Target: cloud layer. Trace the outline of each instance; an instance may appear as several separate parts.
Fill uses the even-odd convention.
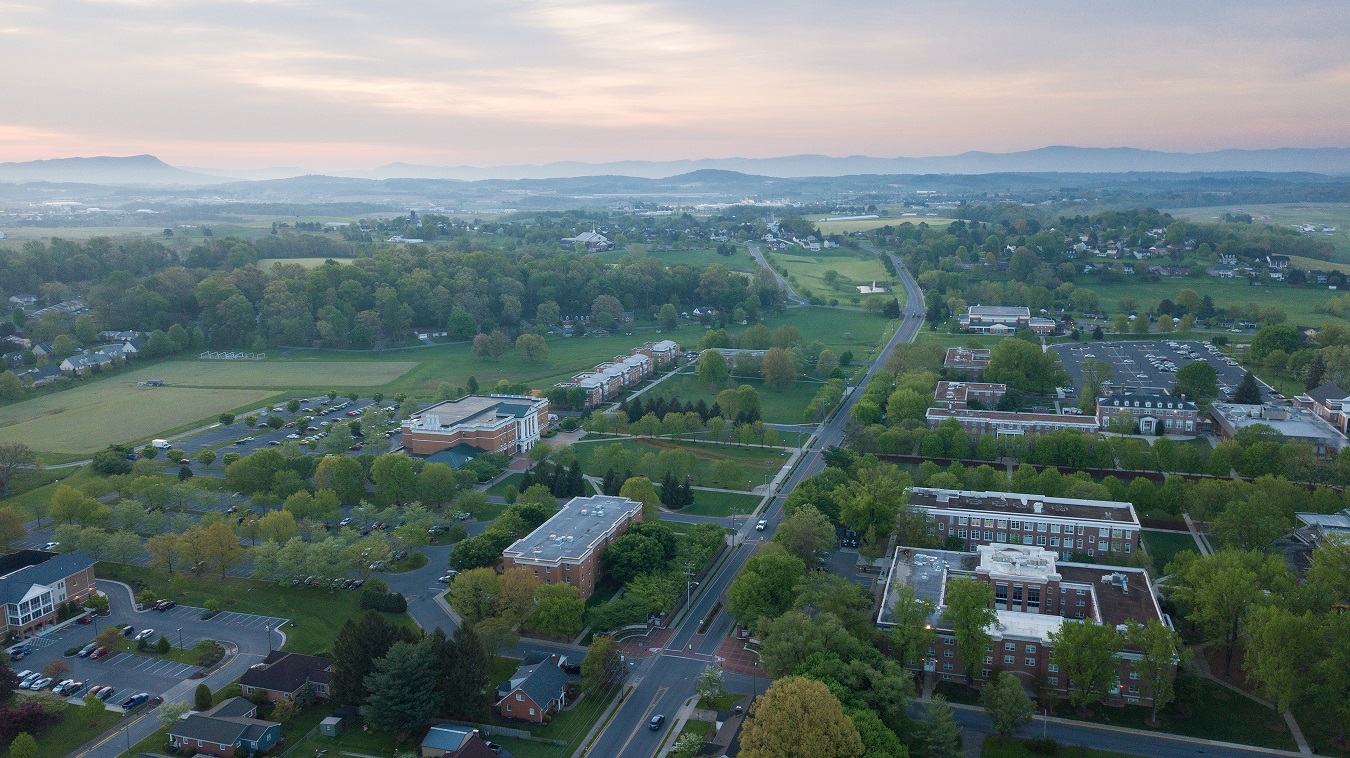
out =
[[[1057,144],[1197,151],[1233,147],[1350,146],[1350,20],[1342,0],[1189,2],[922,3],[905,0],[847,0],[843,3],[694,0],[498,0],[386,3],[346,0],[94,0],[54,3],[0,1],[0,160],[150,152],[180,165],[354,168],[395,161],[481,165],[576,160],[663,159],[800,154],[935,155],[974,150],[1008,151]]]

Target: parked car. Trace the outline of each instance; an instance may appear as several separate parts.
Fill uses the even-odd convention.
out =
[[[454,574],[447,574],[438,578],[438,582],[447,584],[451,582],[454,578]]]
[[[54,541],[46,542],[41,549],[45,551],[49,551],[59,547],[61,543]]]
[[[350,525],[355,520],[351,517],[345,517],[339,521],[339,526],[344,527]]]
[[[79,650],[78,657],[89,657],[98,647],[98,643],[90,643]]]
[[[45,676],[35,680],[28,685],[28,689],[35,691],[43,690],[52,683],[53,679]]]
[[[133,636],[136,630],[132,625],[128,625],[122,628],[121,632],[123,636],[129,638]]]
[[[140,693],[129,698],[122,703],[122,707],[125,709],[129,709],[134,708],[146,702],[150,696],[146,693]]]
[[[98,659],[104,657],[109,653],[108,648],[100,646],[90,653],[88,657],[91,659]]]
[[[157,602],[154,607],[157,610],[163,612],[171,609],[176,606],[176,601],[169,599],[162,599]]]
[[[114,694],[115,690],[112,686],[105,686],[96,696],[101,700],[106,701]]]
[[[93,621],[92,615],[86,615],[79,617],[75,622],[82,625],[87,625],[92,623]]]
[[[487,742],[486,745],[493,753],[500,753],[502,748],[499,744],[492,742]]]
[[[15,674],[16,679],[19,683],[20,687],[22,687],[24,683],[40,677],[40,673],[25,669]]]
[[[137,633],[133,639],[137,641],[149,638],[154,634],[155,630],[152,628],[146,628]]]

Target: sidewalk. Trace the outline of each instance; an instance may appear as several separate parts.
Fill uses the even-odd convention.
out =
[[[1278,712],[1274,705],[1249,692],[1243,690],[1214,675],[1204,654],[1205,649],[1211,647],[1211,643],[1207,642],[1192,648],[1191,664],[1196,675],[1218,684],[1226,689],[1272,710]],[[1312,755],[1313,752],[1291,712],[1284,712],[1282,716],[1300,752],[1305,755]]]

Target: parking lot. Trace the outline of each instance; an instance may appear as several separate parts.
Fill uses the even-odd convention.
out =
[[[1170,361],[1178,371],[1184,366],[1195,361],[1205,361],[1215,368],[1220,389],[1219,399],[1225,399],[1224,387],[1233,392],[1242,381],[1245,371],[1241,366],[1230,365],[1223,354],[1212,353],[1200,340],[1157,340],[1153,341],[1063,343],[1052,346],[1073,379],[1076,390],[1082,388],[1082,364],[1089,359],[1101,360],[1111,366],[1114,372],[1111,385],[1135,391],[1172,391],[1175,385],[1175,370],[1157,367],[1149,355],[1160,361]],[[1258,380],[1264,400],[1272,400],[1273,390]]]
[[[260,449],[284,442],[289,434],[299,434],[303,437],[313,433],[294,427],[275,429],[265,426],[250,428],[237,421],[234,425],[214,427],[185,438],[173,440],[173,446],[191,456],[204,448],[217,448],[221,454],[232,451],[245,455]],[[260,409],[259,420],[264,423],[268,415],[280,416],[288,424],[305,417],[313,417],[312,425],[322,431],[324,420],[334,424],[355,419],[347,413],[359,414],[376,404],[368,398],[345,406],[339,410],[331,409],[326,413],[301,411],[294,414],[285,411],[273,413],[270,408]],[[387,451],[387,440],[382,436],[386,425],[374,425],[367,423],[363,429],[366,435],[363,439],[351,441],[370,445],[372,451],[377,453]],[[312,398],[312,403],[317,404],[320,399]],[[254,439],[241,441],[250,436]]]

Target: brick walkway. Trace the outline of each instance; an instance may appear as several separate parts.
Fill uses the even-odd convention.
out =
[[[618,643],[619,647],[628,658],[646,658],[655,655],[666,646],[673,633],[673,629],[657,629],[644,636],[638,636],[630,637]]]
[[[745,642],[729,636],[721,642],[717,650],[719,665],[723,670],[748,676],[763,676],[767,674],[761,666],[757,666],[760,657],[755,653],[745,648]]]

